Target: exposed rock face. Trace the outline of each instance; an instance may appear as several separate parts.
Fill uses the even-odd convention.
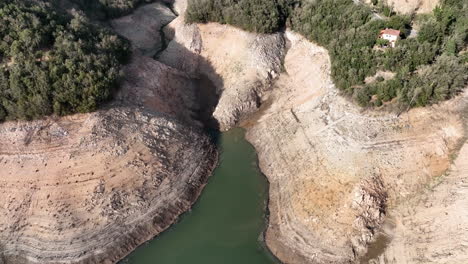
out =
[[[173,20],[176,16],[167,6],[162,3],[157,2],[152,4],[146,5],[138,8],[131,14],[111,21],[111,25],[115,29],[117,33],[130,40],[131,40],[132,48],[139,51],[143,54],[148,56],[152,56],[163,47],[163,37],[160,33],[160,29]]]
[[[180,214],[188,210],[198,197],[217,161],[217,151],[197,120],[196,111],[199,106],[195,99],[196,80],[192,80],[185,74],[147,57],[136,55],[130,64],[125,67],[123,84],[116,101],[106,109],[93,113],[29,122],[9,122],[0,124],[0,216],[0,264],[19,263],[115,263],[138,246],[161,232],[174,222]]]
[[[114,263],[136,247],[168,227],[183,212],[189,209],[204,185],[215,163],[216,157],[215,150],[207,138],[198,130],[161,115],[130,108],[115,108],[107,111],[54,120],[50,119],[26,123],[11,122],[0,125],[0,132],[3,140],[0,149],[0,194],[2,203],[0,207],[0,246],[2,263]]]
[[[228,129],[258,110],[260,99],[271,86],[271,82],[275,79],[280,71],[285,48],[285,44],[282,34],[260,35],[246,32],[229,26],[212,23],[204,25],[185,25],[183,14],[176,19],[170,23],[165,30],[167,36],[172,40],[165,51],[160,54],[157,60],[185,72],[194,77],[206,76],[218,87],[219,101],[213,115],[219,123],[221,130]],[[181,15],[185,12],[186,1],[177,1],[178,11]]]
[[[385,3],[392,8],[397,12],[403,14],[411,14],[416,13],[420,14],[427,13],[431,13],[436,6],[440,3],[440,0],[386,0]],[[373,1],[369,0],[362,0],[367,4],[371,5]]]
[[[166,51],[159,56],[160,61],[194,76],[204,74],[214,82],[221,92],[219,103],[214,114],[223,130],[241,122],[247,129],[247,139],[257,148],[261,168],[270,181],[270,224],[266,234],[267,243],[274,254],[287,263],[343,263],[356,262],[366,253],[369,243],[375,240],[377,232],[391,210],[420,191],[449,168],[452,154],[456,153],[465,132],[462,117],[467,104],[466,94],[449,102],[423,109],[415,109],[401,115],[381,112],[363,111],[339,95],[330,78],[330,61],[326,50],[311,43],[300,36],[291,32],[270,36],[262,36],[245,33],[228,26],[214,24],[198,25],[184,25],[183,17],[179,17],[165,28],[172,40]],[[278,70],[284,61],[284,73]]]
[[[423,194],[404,203],[392,213],[392,221],[395,228],[389,230],[385,233],[391,240],[384,253],[377,258],[373,263],[385,264],[436,263],[466,263],[468,259],[468,245],[467,241],[468,231],[468,144],[465,144],[448,173],[433,183],[425,189]]]
[[[287,263],[346,263],[353,261],[366,252],[367,244],[373,241],[375,233],[385,218],[387,210],[407,199],[449,168],[451,154],[456,151],[464,132],[462,116],[467,103],[466,95],[440,105],[424,109],[415,109],[398,117],[394,114],[381,113],[368,111],[364,112],[338,95],[329,78],[330,65],[327,51],[288,31],[286,35],[291,45],[285,59],[285,73],[281,74],[267,101],[269,105],[255,121],[247,124],[247,139],[257,148],[261,168],[270,181],[270,224],[266,235],[267,243],[274,254]]]
[[[137,54],[125,70],[124,84],[114,105],[97,113],[31,122],[8,122],[0,126],[0,185],[0,263],[113,263],[141,244],[166,228],[195,201],[216,161],[216,151],[202,131],[196,117],[199,107],[196,97],[200,95],[200,80],[207,77],[218,89],[218,102],[213,114],[223,130],[241,123],[247,128],[247,138],[257,148],[261,168],[270,181],[270,221],[266,236],[267,244],[274,254],[287,263],[346,263],[359,261],[389,214],[395,222],[393,239],[384,254],[374,260],[378,263],[455,263],[466,261],[466,194],[466,145],[462,150],[449,175],[433,192],[417,195],[450,167],[451,157],[458,149],[465,136],[467,94],[445,103],[423,109],[415,109],[401,115],[362,110],[338,95],[329,76],[330,61],[326,50],[289,31],[273,35],[255,35],[220,24],[186,25],[180,15],[163,30],[165,36],[173,41],[157,56],[160,63],[141,54],[152,55],[162,47],[160,30],[174,15],[153,16],[153,10],[165,14],[171,10],[159,4],[152,4],[112,23],[116,30],[131,40]],[[186,1],[175,1],[174,9],[181,14],[185,11]]]
[[[210,78],[214,75],[218,75],[222,81],[221,85],[214,83],[219,87],[223,87],[221,93],[218,105],[212,116],[219,121],[221,130],[227,130],[259,109],[261,96],[271,87],[271,82],[277,75],[281,68],[281,55],[284,49],[284,41],[280,34],[270,35],[256,35],[244,32],[234,28],[215,24],[200,26],[200,31],[202,38],[202,49],[201,56],[204,57],[215,70],[214,74],[204,70],[208,68],[201,64],[200,70]],[[225,47],[229,47],[227,51]]]
[[[196,96],[197,82],[184,73],[177,70],[148,57],[138,55],[133,57],[132,62],[124,67],[124,81],[121,88],[116,97],[116,99],[122,102],[127,102],[139,106],[144,106],[147,108],[160,113],[165,113],[178,119],[188,124],[202,125],[194,118],[196,114],[195,112],[199,107],[196,101]]]

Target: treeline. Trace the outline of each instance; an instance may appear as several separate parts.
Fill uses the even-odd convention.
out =
[[[279,30],[284,27],[287,18],[291,7],[295,5],[295,1],[281,0],[190,0],[186,15],[187,22],[216,22],[224,24],[230,24],[248,31],[260,33],[271,33]]]
[[[379,2],[379,7],[390,17],[380,20],[367,5],[357,5],[351,0],[292,1],[282,0],[257,0],[253,1],[233,0],[194,0],[188,3],[187,22],[206,22],[211,21],[231,24],[247,30],[263,33],[271,33],[287,26],[329,50],[332,63],[332,77],[337,87],[345,94],[351,96],[362,106],[381,106],[382,104],[395,105],[402,109],[408,106],[422,106],[450,98],[462,90],[468,83],[467,53],[468,11],[468,2],[464,0],[442,0],[441,5],[430,15],[420,16],[418,21],[422,26],[417,38],[408,38],[414,17],[395,14]],[[402,38],[393,49],[376,49],[377,39],[380,30],[388,27],[400,30]],[[387,70],[397,73],[393,79],[386,81],[382,80],[371,84],[364,83],[366,77],[375,75],[378,70]]]
[[[120,65],[126,58],[129,48],[126,42],[107,31],[92,24],[82,15],[77,13],[70,17],[60,15],[47,3],[38,1],[12,0],[0,0],[0,120],[23,119],[32,119],[51,114],[63,115],[79,112],[86,112],[95,110],[98,105],[110,97],[112,89],[116,86]]]

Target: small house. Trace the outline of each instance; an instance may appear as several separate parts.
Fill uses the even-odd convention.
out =
[[[395,47],[395,45],[397,41],[400,37],[400,32],[399,30],[391,29],[385,28],[387,29],[381,30],[379,37],[380,38],[389,41],[391,47]]]

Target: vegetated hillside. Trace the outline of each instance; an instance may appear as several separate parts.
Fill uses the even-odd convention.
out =
[[[290,7],[297,1],[281,0],[193,0],[189,2],[186,16],[187,22],[215,22],[237,26],[245,30],[261,33],[271,33],[280,30],[284,25],[288,16]]]
[[[380,106],[385,103],[392,102],[391,106],[396,106],[400,109],[410,107],[427,105],[451,98],[465,87],[468,81],[468,55],[466,51],[468,39],[468,3],[463,0],[445,0],[436,8],[432,14],[415,17],[386,12],[387,18],[380,19],[375,16],[370,8],[364,5],[356,5],[353,1],[345,0],[302,1],[272,0],[238,1],[228,0],[195,0],[190,2],[186,15],[188,22],[203,22],[212,21],[231,24],[247,30],[263,33],[275,32],[286,25],[329,50],[332,61],[332,77],[337,87],[347,95],[351,96],[362,106]],[[376,49],[379,31],[387,27],[401,30],[403,39],[397,43],[397,47],[393,49]],[[396,73],[395,77],[389,80],[379,78],[377,83],[364,84],[365,77],[375,75],[378,70],[392,71]],[[407,38],[410,32],[410,26],[415,18],[422,25],[417,38]],[[382,12],[388,9],[381,7]]]
[[[103,19],[107,19],[112,18],[130,13],[134,9],[140,4],[145,3],[153,2],[155,0],[68,0],[72,3],[77,4],[80,8],[88,13],[92,14],[98,18]]]
[[[125,59],[128,49],[128,44],[117,36],[90,23],[82,14],[75,12],[72,17],[61,15],[46,2],[36,1],[0,0],[0,120],[11,119],[31,119],[51,114],[63,115],[79,112],[86,112],[95,110],[99,104],[109,98],[112,88],[115,87],[121,62]]]

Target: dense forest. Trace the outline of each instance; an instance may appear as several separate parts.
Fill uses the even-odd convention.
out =
[[[224,24],[228,24],[236,26],[245,30],[261,33],[270,33],[275,32],[283,28],[289,15],[290,7],[293,6],[293,2],[288,0],[191,0],[188,7],[186,17],[187,22],[216,22]]]
[[[62,115],[79,112],[86,112],[95,110],[98,105],[110,97],[111,91],[116,85],[121,63],[125,61],[129,48],[127,42],[105,30],[89,22],[85,16],[78,12],[71,15],[59,14],[48,2],[19,0],[0,0],[0,120],[23,119],[31,119],[52,114]]]
[[[394,14],[381,0],[374,0],[375,7],[355,3],[350,0],[322,0],[318,1],[282,0],[192,0],[186,14],[188,22],[205,22],[210,21],[231,24],[246,30],[262,33],[270,33],[281,30],[287,26],[312,41],[327,48],[332,59],[332,77],[337,87],[345,94],[352,97],[362,106],[380,106],[384,104],[399,109],[430,104],[451,98],[462,90],[468,84],[468,0],[441,0],[441,4],[429,15],[415,15],[411,16]],[[401,39],[395,48],[380,49],[375,47],[380,45],[377,37],[380,30],[386,27],[401,30]],[[395,72],[395,77],[389,80],[378,78],[377,82],[365,84],[365,78],[376,74],[379,70]],[[416,38],[408,38],[411,28],[415,23],[421,27]],[[373,12],[379,11],[385,18],[380,19]]]

